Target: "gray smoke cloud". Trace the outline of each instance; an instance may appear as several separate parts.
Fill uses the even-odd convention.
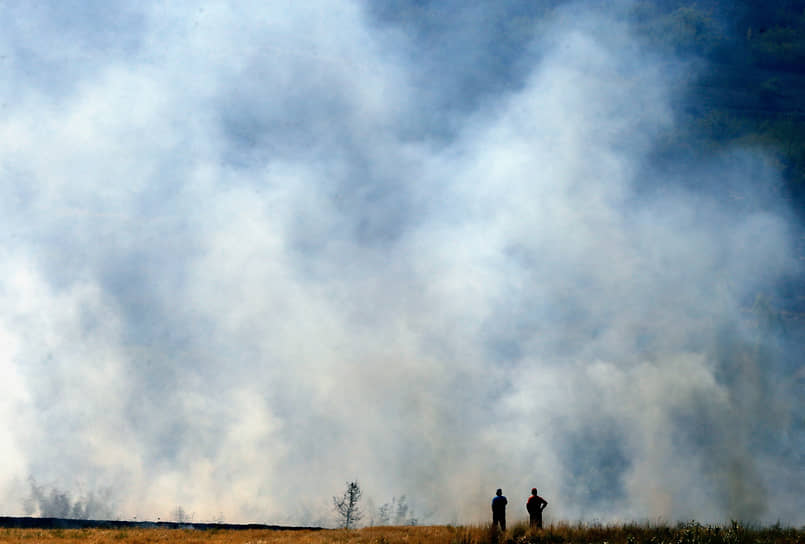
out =
[[[793,246],[799,234],[782,199],[756,189],[775,185],[780,175],[759,152],[736,148],[707,164],[687,165],[685,184],[656,173],[647,159],[658,137],[675,127],[670,103],[684,76],[679,60],[651,52],[633,37],[620,9],[578,3],[520,19],[503,7],[397,6],[384,11],[359,2],[98,2],[6,3],[2,17],[0,103],[0,211],[3,217],[0,284],[0,413],[6,423],[0,433],[0,486],[7,515],[23,507],[28,476],[57,489],[110,490],[116,513],[123,518],[165,518],[180,505],[197,519],[332,524],[331,499],[354,477],[375,504],[403,494],[421,523],[486,521],[493,490],[503,487],[515,518],[533,485],[548,499],[551,519],[726,521],[732,518],[802,524],[804,429],[796,335],[782,335],[765,298],[800,269]],[[519,42],[507,43],[499,25],[523,19]]]
[[[29,478],[30,494],[24,503],[25,513],[29,515],[37,514],[42,517],[50,517],[76,519],[92,519],[99,520],[112,519],[115,515],[112,509],[112,500],[107,489],[98,496],[93,492],[89,492],[85,497],[73,498],[69,492],[53,488],[48,490],[37,484],[34,478]]]

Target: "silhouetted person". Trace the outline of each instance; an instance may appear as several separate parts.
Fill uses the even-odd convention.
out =
[[[548,503],[546,500],[539,496],[536,488],[532,488],[532,493],[528,500],[527,499],[526,507],[530,517],[530,526],[533,527],[542,528],[543,525],[542,520],[542,511],[546,508]]]
[[[506,531],[506,522],[505,511],[507,503],[506,497],[502,495],[502,490],[497,488],[496,494],[491,503],[493,519],[493,525],[499,524],[502,531]]]

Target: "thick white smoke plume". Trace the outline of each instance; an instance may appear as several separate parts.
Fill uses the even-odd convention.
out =
[[[796,235],[782,202],[753,194],[778,176],[757,153],[737,149],[713,164],[687,165],[689,184],[661,178],[646,161],[657,137],[675,127],[669,103],[680,82],[679,62],[643,50],[619,15],[578,4],[538,16],[520,50],[499,61],[493,22],[508,17],[502,7],[425,10],[433,25],[415,30],[363,4],[340,2],[93,2],[11,3],[4,7],[0,57],[6,75],[0,80],[0,238],[0,394],[3,514],[22,512],[29,476],[55,489],[111,490],[119,517],[166,518],[177,505],[203,519],[332,524],[331,498],[355,477],[376,505],[403,494],[422,523],[485,521],[495,488],[507,493],[515,518],[533,485],[548,499],[551,519],[754,521],[803,522],[803,405],[795,393],[789,347],[766,317],[761,296],[798,269],[791,241]]]

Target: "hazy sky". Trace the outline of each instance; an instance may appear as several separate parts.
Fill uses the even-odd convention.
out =
[[[686,184],[663,178],[646,162],[656,138],[675,127],[670,102],[695,65],[645,49],[624,21],[626,2],[605,9],[578,2],[556,10],[534,8],[530,2],[444,2],[415,9],[406,2],[125,2],[0,2],[0,214],[0,492],[3,514],[24,514],[30,483],[99,501],[91,515],[167,519],[179,504],[197,520],[333,524],[332,501],[352,478],[362,483],[367,523],[375,506],[405,494],[421,523],[486,521],[495,488],[502,487],[510,500],[510,518],[525,517],[524,501],[534,485],[549,501],[549,520],[727,520],[735,518],[803,524],[803,402],[795,390],[793,348],[768,325],[756,297],[799,270],[792,243],[799,234],[782,202],[752,195],[780,176],[761,155],[746,149],[729,150],[711,163],[688,165]],[[682,187],[729,187],[705,193]]]

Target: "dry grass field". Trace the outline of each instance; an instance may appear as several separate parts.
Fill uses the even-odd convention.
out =
[[[484,526],[459,527],[445,526],[397,527],[378,527],[353,530],[288,531],[252,530],[219,530],[133,529],[79,529],[75,530],[55,529],[0,529],[0,543],[27,543],[46,542],[56,544],[85,543],[118,543],[245,544],[566,544],[581,543],[614,544],[796,544],[805,543],[805,528],[797,529],[780,527],[746,528],[736,524],[726,527],[710,527],[692,523],[672,527],[639,525],[607,526],[554,525],[541,530],[532,530],[523,524],[516,524],[503,534]]]

